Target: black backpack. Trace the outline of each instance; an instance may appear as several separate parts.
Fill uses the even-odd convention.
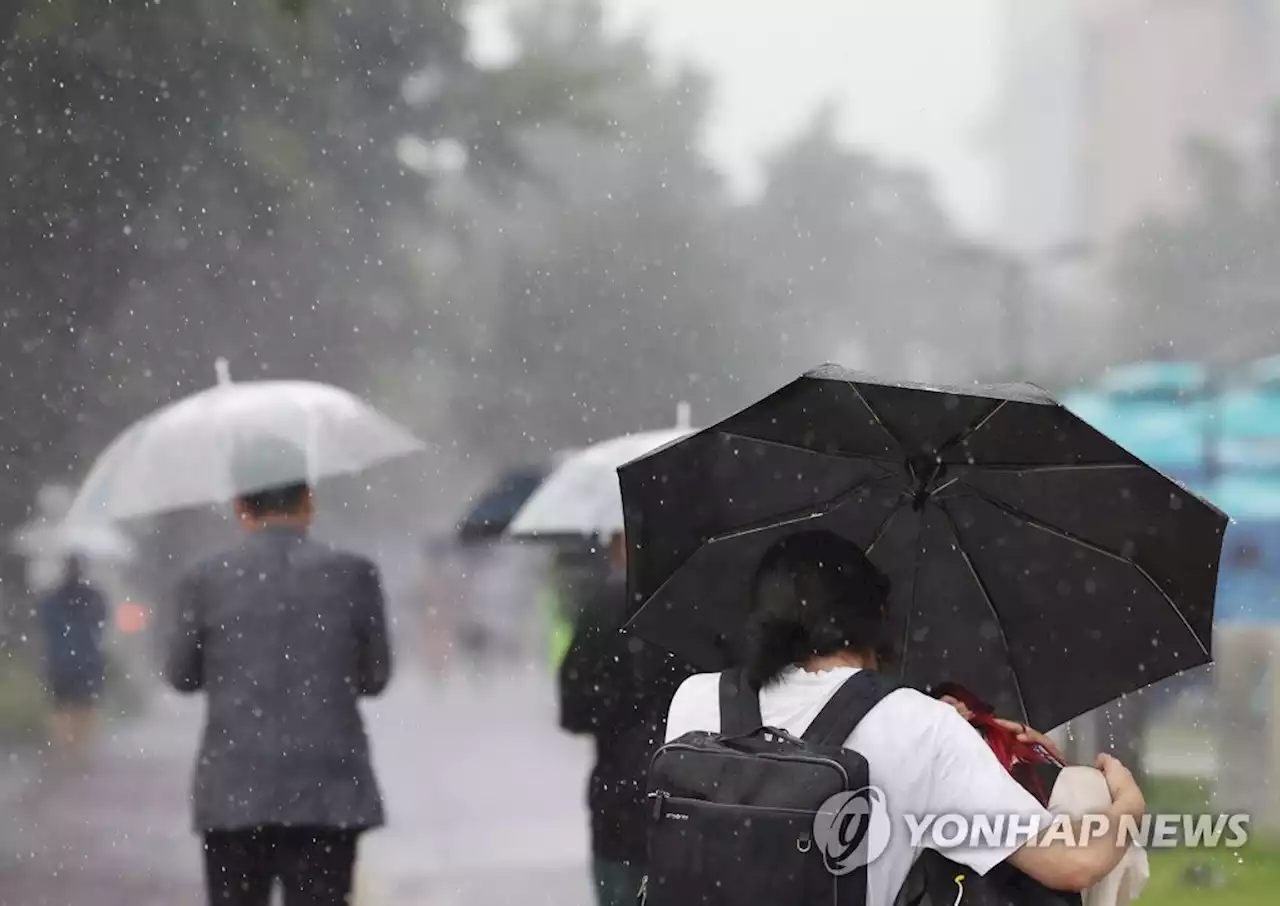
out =
[[[721,733],[691,732],[661,747],[654,755],[649,772],[650,822],[647,870],[639,900],[648,906],[864,906],[866,899],[866,841],[870,820],[857,820],[860,807],[866,816],[869,776],[866,759],[843,745],[857,724],[895,685],[872,671],[861,670],[840,687],[800,739],[762,724],[757,691],[749,686],[741,671],[726,671],[720,675]],[[833,871],[821,845],[814,845],[815,822],[824,803],[833,796],[861,791],[863,804],[840,812],[846,822],[841,839],[847,844]]]

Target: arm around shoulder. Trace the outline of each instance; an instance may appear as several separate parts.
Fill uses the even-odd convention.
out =
[[[1103,814],[1084,819],[1062,816],[1056,820],[1060,825],[1069,822],[1069,828],[1055,833],[1052,828],[1014,853],[1009,860],[1012,865],[1046,886],[1057,890],[1081,892],[1099,883],[1119,865],[1132,842],[1128,828],[1145,813],[1145,799],[1129,771],[1115,758],[1103,754],[1095,766],[1104,773],[1113,801]]]

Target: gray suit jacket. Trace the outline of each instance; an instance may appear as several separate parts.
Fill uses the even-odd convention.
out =
[[[376,567],[366,559],[314,542],[301,531],[275,527],[250,534],[239,547],[202,562],[183,578],[177,591],[178,621],[165,668],[169,682],[181,692],[204,691],[207,698],[206,723],[194,778],[194,817],[197,830],[232,830],[268,825],[370,828],[384,823],[381,796],[375,780],[358,698],[380,694],[390,680],[391,662],[383,598]]]

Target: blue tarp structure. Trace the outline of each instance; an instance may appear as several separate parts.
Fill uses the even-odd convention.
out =
[[[1064,399],[1067,407],[1138,457],[1213,502],[1232,517],[1222,560],[1216,614],[1219,622],[1280,622],[1280,361],[1279,357],[1251,365],[1215,389],[1207,370],[1195,363],[1151,362],[1114,369],[1101,381]]]
[[[1131,453],[1173,478],[1189,485],[1203,484],[1210,476],[1208,460],[1212,407],[1207,374],[1200,366],[1188,363],[1141,363],[1114,369],[1102,380],[1087,390],[1068,395],[1063,403],[1082,419],[1109,436]]]
[[[1216,612],[1217,622],[1280,623],[1280,476],[1226,474],[1206,489],[1204,495],[1231,516],[1220,574]]]

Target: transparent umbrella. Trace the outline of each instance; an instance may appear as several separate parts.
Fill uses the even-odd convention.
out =
[[[687,407],[681,405],[678,427],[623,435],[580,450],[565,458],[517,512],[508,529],[511,537],[542,539],[608,537],[623,530],[622,500],[617,471],[620,466],[694,433],[687,423]]]
[[[280,485],[304,481],[314,484],[322,479],[360,472],[376,465],[425,450],[425,445],[409,431],[347,391],[325,384],[302,381],[270,381],[232,382],[226,361],[217,361],[218,385],[176,402],[137,422],[112,442],[93,465],[71,507],[67,522],[77,524],[145,517],[184,508],[226,502],[239,495]],[[233,455],[247,441],[277,442],[306,454],[299,457],[284,456],[258,463],[252,477],[233,469]]]
[[[137,550],[131,538],[111,524],[82,522],[74,523],[44,522],[25,526],[12,535],[12,548],[24,556],[31,558],[53,557],[62,558],[73,554],[105,562],[125,563],[132,560]]]

